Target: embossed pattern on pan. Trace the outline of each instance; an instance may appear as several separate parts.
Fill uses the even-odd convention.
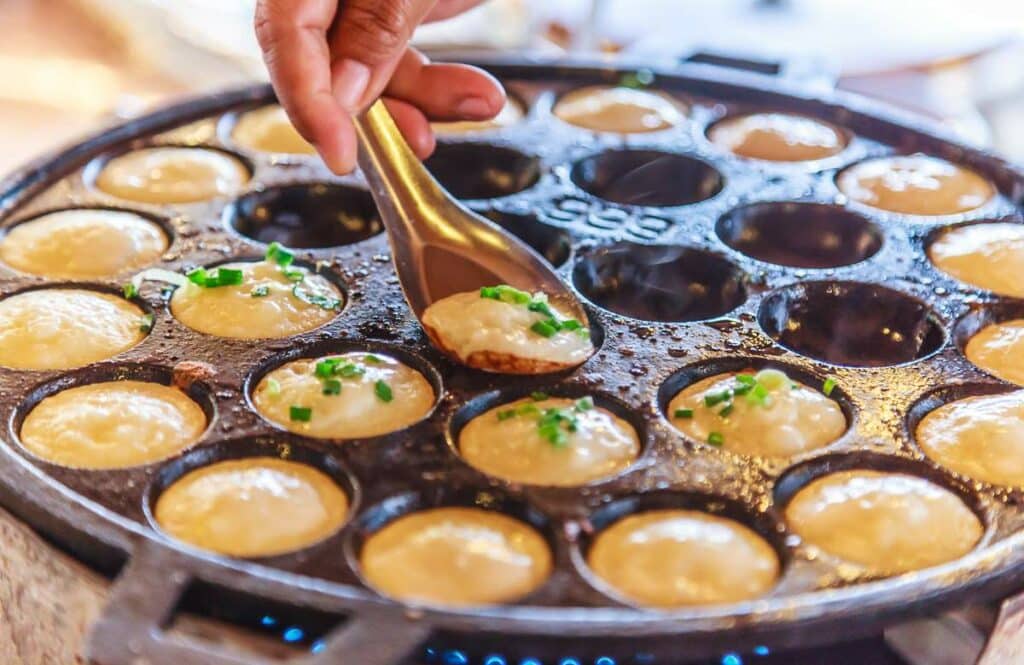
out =
[[[166,225],[172,244],[154,267],[179,270],[260,256],[264,239],[302,237],[295,256],[340,286],[347,299],[338,316],[316,330],[281,340],[217,339],[189,329],[171,315],[164,285],[147,281],[139,295],[156,316],[144,341],[107,361],[67,372],[0,369],[0,496],[2,503],[90,564],[112,573],[129,560],[93,642],[94,652],[116,663],[142,653],[176,654],[177,662],[215,662],[168,643],[156,629],[192,579],[262,598],[337,613],[347,618],[319,656],[327,663],[354,647],[376,655],[366,663],[394,664],[426,638],[457,644],[496,644],[525,655],[674,654],[681,643],[695,656],[768,639],[778,647],[848,637],[913,613],[1008,591],[1024,568],[1024,494],[963,479],[925,459],[910,432],[941,388],[964,396],[1011,389],[964,360],[956,322],[1003,306],[1001,298],[960,285],[930,265],[924,247],[939,228],[980,220],[1021,221],[1024,174],[990,155],[964,147],[860,98],[828,93],[816,97],[789,84],[693,64],[658,74],[654,85],[689,105],[686,123],[664,131],[627,137],[599,135],[561,123],[550,114],[557,95],[585,84],[617,81],[627,70],[496,62],[488,66],[530,110],[524,122],[496,131],[442,139],[437,175],[466,196],[494,195],[466,201],[546,254],[588,305],[600,347],[594,358],[572,373],[511,379],[459,368],[432,349],[407,309],[359,176],[334,177],[313,158],[266,156],[242,150],[228,139],[237,113],[272,100],[264,87],[204,98],[125,124],[14,175],[0,188],[0,231],[49,209],[108,206],[137,211]],[[517,603],[478,609],[409,608],[379,596],[361,580],[357,548],[386,520],[421,506],[476,505],[506,512],[537,526],[551,545],[556,569],[547,582]],[[652,505],[701,509],[731,516],[762,534],[780,554],[781,580],[767,596],[755,601],[654,613],[628,607],[604,589],[585,566],[585,549],[610,504],[620,514]],[[781,508],[798,487],[827,471],[852,467],[902,471],[931,479],[963,497],[984,523],[985,534],[975,551],[949,564],[890,579],[875,579],[811,551],[786,531]],[[332,476],[347,493],[352,512],[342,529],[305,550],[255,562],[210,556],[170,540],[151,525],[151,503],[166,484],[197,466],[246,455],[273,455],[307,461]],[[169,382],[184,375],[200,377],[194,389],[211,421],[199,443],[163,463],[111,471],[72,471],[37,460],[19,446],[19,425],[32,405],[61,387],[120,377]],[[638,425],[642,454],[625,472],[580,488],[528,487],[489,478],[467,465],[453,446],[457,428],[485,407],[534,391],[573,397],[588,394]],[[391,354],[425,374],[441,396],[429,416],[405,430],[367,440],[325,441],[285,433],[256,414],[249,395],[259,377],[287,360],[361,349]],[[850,427],[828,447],[791,458],[747,458],[683,436],[667,421],[664,405],[683,386],[714,373],[780,367],[812,387],[831,377]],[[996,183],[1000,196],[968,214],[934,218],[898,215],[847,203],[834,185],[837,171],[868,156],[920,151],[970,166]],[[119,201],[90,185],[103,159],[137,146],[205,145],[237,154],[252,170],[252,179],[235,196],[196,204],[157,206]],[[841,154],[816,163],[774,164],[734,158],[709,143],[705,128],[727,114],[775,108],[823,118],[851,132],[851,143]],[[801,252],[810,252],[835,225],[830,210],[857,221],[857,228],[834,236],[858,246],[834,248],[817,269],[769,263],[742,252],[773,258],[777,248],[737,241],[753,210],[773,212],[755,219],[759,233],[795,233],[789,201],[814,209]],[[0,267],[0,297],[52,283]],[[880,327],[899,333],[900,343],[865,345],[844,341]],[[609,181],[615,173],[653,164],[648,179]],[[311,228],[296,230],[294,217],[315,207],[319,215]],[[321,205],[334,206],[347,231],[333,229]],[[813,256],[779,263],[816,265]],[[102,286],[116,290],[129,274]],[[671,298],[687,288],[700,297]]]

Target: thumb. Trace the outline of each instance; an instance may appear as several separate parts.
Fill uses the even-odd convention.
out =
[[[340,106],[353,113],[366,106],[381,94],[389,81],[417,26],[424,20],[435,4],[437,0],[345,0],[341,4],[329,37],[333,93]]]

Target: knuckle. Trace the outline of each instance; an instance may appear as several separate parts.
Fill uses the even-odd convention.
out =
[[[408,3],[403,0],[388,1],[370,0],[355,4],[346,12],[345,19],[347,25],[343,26],[343,37],[358,39],[360,48],[370,57],[385,58],[393,55],[396,51],[405,47],[411,36],[412,30],[410,24]]]

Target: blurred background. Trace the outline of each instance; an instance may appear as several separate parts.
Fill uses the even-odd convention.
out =
[[[596,53],[611,59],[623,54],[659,62],[703,51],[774,61],[802,60],[842,88],[885,99],[945,123],[972,143],[988,147],[1024,163],[1024,2],[1017,0],[783,0],[494,0],[450,22],[425,26],[415,40],[426,49],[511,50],[526,49],[548,53]],[[250,24],[255,0],[0,0],[0,21],[5,37],[0,43],[0,120],[6,149],[0,155],[0,174],[101,126],[180,98],[265,78]]]

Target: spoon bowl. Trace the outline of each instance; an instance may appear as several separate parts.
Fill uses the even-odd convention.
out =
[[[378,100],[354,122],[360,142],[359,165],[365,176],[387,232],[395,268],[405,297],[412,311],[422,323],[425,310],[433,304],[455,294],[478,291],[483,287],[505,284],[525,292],[546,294],[553,308],[581,323],[584,330],[589,330],[588,318],[582,305],[549,263],[530,247],[491,221],[469,210],[442,188],[408,146],[383,103]],[[430,325],[424,325],[427,334],[439,349],[465,363],[483,369],[505,373],[534,373],[556,371],[579,363],[528,362],[500,353],[474,353],[475,359],[458,357]]]

